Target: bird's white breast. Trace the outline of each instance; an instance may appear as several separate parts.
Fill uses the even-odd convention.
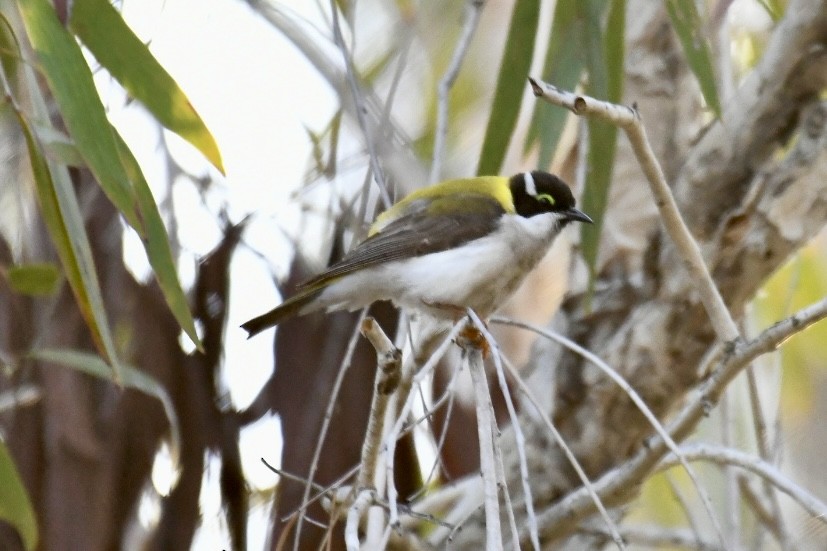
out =
[[[441,317],[446,316],[444,306],[471,307],[482,316],[488,316],[510,297],[525,277],[544,256],[560,229],[560,214],[546,213],[527,218],[510,214],[503,217],[497,230],[491,235],[468,242],[458,248],[368,268],[343,278],[327,287],[319,300],[332,309],[357,309],[378,300],[390,300],[403,307],[429,311]]]
[[[559,230],[558,217],[552,213],[526,218],[516,215],[505,215],[495,234],[469,242],[458,248],[407,260],[386,267],[385,274],[399,283],[394,301],[407,307],[423,309],[423,304],[438,304],[462,307],[470,306],[482,316],[488,316],[513,293],[525,277],[543,257]]]

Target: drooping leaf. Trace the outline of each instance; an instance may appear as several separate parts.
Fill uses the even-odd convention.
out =
[[[181,442],[180,426],[172,400],[166,389],[154,378],[140,370],[128,365],[122,365],[122,383],[124,387],[138,390],[159,400],[170,423],[170,450],[175,472],[179,469]],[[105,380],[109,380],[109,370],[105,362],[99,357],[93,354],[77,350],[63,349],[43,349],[31,351],[28,356],[37,360],[62,365],[83,373]]]
[[[198,349],[203,352],[203,346],[198,336],[188,301],[179,280],[166,229],[151,191],[136,160],[114,127],[112,131],[117,140],[123,164],[126,169],[133,188],[141,218],[144,223],[146,234],[143,242],[149,261],[167,304],[180,325]]]
[[[582,16],[579,12],[579,0],[559,0],[556,4],[553,23],[542,74],[543,79],[562,89],[573,90],[579,82],[585,63],[582,40],[585,31]],[[535,107],[524,148],[525,152],[539,142],[539,154],[538,167],[544,169],[549,167],[569,112],[563,109],[550,109],[539,101]]]
[[[16,75],[22,55],[20,51],[20,45],[13,27],[4,13],[0,13],[0,63],[5,76]],[[14,89],[15,85],[14,79],[7,78],[10,86]]]
[[[525,88],[526,79],[532,61],[539,18],[540,0],[518,0],[513,9],[505,50],[501,64],[494,97],[477,170],[477,175],[498,174],[500,170],[517,121]]]
[[[625,47],[625,30],[626,0],[613,0],[608,16],[605,30],[603,34],[603,45],[607,79],[608,101],[616,103],[622,101],[624,82]]]
[[[33,129],[37,137],[39,144],[43,147],[43,151],[47,158],[52,161],[64,165],[79,168],[88,166],[72,140],[67,135],[48,125],[35,123]]]
[[[36,264],[29,264],[12,266],[7,270],[6,275],[10,287],[16,292],[23,294],[35,296],[51,295],[57,291],[60,280],[60,271],[56,265],[48,263],[38,263]]]
[[[62,117],[76,146],[107,196],[139,234],[143,236],[143,228],[139,218],[126,174],[121,164],[117,149],[104,108],[94,84],[91,72],[76,41],[60,23],[52,6],[48,0],[18,0],[21,15],[30,41],[37,55],[38,64],[59,108]]]
[[[605,3],[598,0],[590,0],[583,3],[587,31],[585,35],[589,79],[586,89],[588,94],[599,99],[616,103],[622,99],[623,79],[625,19],[625,0],[613,0],[607,19],[605,31],[600,27]],[[595,220],[593,225],[584,224],[581,230],[583,255],[590,270],[590,283],[594,282],[596,263],[599,250],[599,241],[611,183],[617,142],[617,126],[592,117],[588,122],[588,147],[586,180],[582,198],[583,209]]]
[[[696,7],[694,0],[666,0],[666,6],[673,26],[678,36],[688,63],[697,80],[706,103],[718,118],[721,114],[721,108],[717,91],[714,68],[711,55],[711,48],[707,39],[704,34],[704,26]]]
[[[27,28],[37,52],[43,71],[54,94],[75,145],[107,194],[142,238],[150,260],[170,308],[187,334],[200,347],[190,312],[176,275],[166,233],[150,191],[136,162],[108,121],[92,80],[90,71],[76,42],[59,23],[52,7],[44,0],[20,0],[21,13],[26,12]],[[104,339],[103,356],[114,361],[114,347],[110,350]],[[100,336],[109,340],[108,329]],[[122,155],[122,148],[128,154]]]
[[[756,0],[765,10],[771,18],[773,22],[778,22],[784,14],[786,2],[782,0]]]
[[[52,172],[42,153],[29,124],[21,112],[14,108],[27,145],[41,214],[62,264],[68,281],[75,295],[79,309],[86,322],[98,350],[110,365],[116,380],[120,380],[120,368],[113,339],[109,327],[94,261],[74,187],[66,169],[57,165]]]
[[[224,172],[221,156],[216,142],[200,117],[176,82],[155,58],[144,43],[135,35],[109,0],[74,0],[69,23],[72,30],[100,63],[127,91],[147,108],[160,123],[196,147],[220,172]]]
[[[25,549],[32,550],[37,548],[39,539],[37,521],[31,501],[9,451],[2,439],[0,439],[0,518],[14,528],[21,536]]]

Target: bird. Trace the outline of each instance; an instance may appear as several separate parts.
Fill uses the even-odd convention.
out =
[[[594,223],[589,216],[575,207],[576,202],[569,186],[554,174],[536,170],[510,176],[484,176],[444,181],[412,192],[376,218],[366,238],[341,259],[313,278],[299,285],[295,293],[275,308],[242,324],[249,338],[292,317],[320,311],[357,310],[381,300],[391,300],[395,305],[440,319],[460,319],[469,307],[482,319],[489,317],[515,292],[519,285],[544,256],[562,229],[572,222]]]

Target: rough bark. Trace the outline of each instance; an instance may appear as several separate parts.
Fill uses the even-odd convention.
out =
[[[667,173],[674,172],[674,189],[681,209],[700,244],[725,299],[737,317],[763,281],[827,223],[825,114],[827,106],[816,99],[827,83],[827,1],[801,0],[791,3],[782,22],[776,28],[762,60],[725,107],[722,120],[714,122],[684,158],[665,158]],[[650,235],[645,248],[631,265],[641,266],[634,273],[606,264],[588,312],[580,295],[568,298],[555,324],[618,370],[661,418],[674,409],[705,375],[698,372],[703,356],[717,342],[704,310],[667,238],[658,230]],[[555,365],[554,420],[590,477],[597,477],[638,450],[652,429],[622,391],[582,359],[543,342],[535,352],[535,359]],[[580,485],[558,447],[550,442],[530,415],[524,415],[524,430],[530,435],[535,507],[541,511]],[[479,514],[454,539],[455,548],[475,549],[485,535]],[[519,489],[516,453],[505,459],[510,465],[510,488]],[[570,532],[546,531],[546,545]],[[774,157],[794,139],[798,140],[780,161]],[[522,507],[516,507],[517,515],[525,515]]]

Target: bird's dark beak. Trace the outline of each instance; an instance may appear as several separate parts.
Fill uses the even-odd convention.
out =
[[[593,221],[588,215],[576,208],[572,207],[564,211],[567,221],[577,221],[586,223],[593,224]]]

